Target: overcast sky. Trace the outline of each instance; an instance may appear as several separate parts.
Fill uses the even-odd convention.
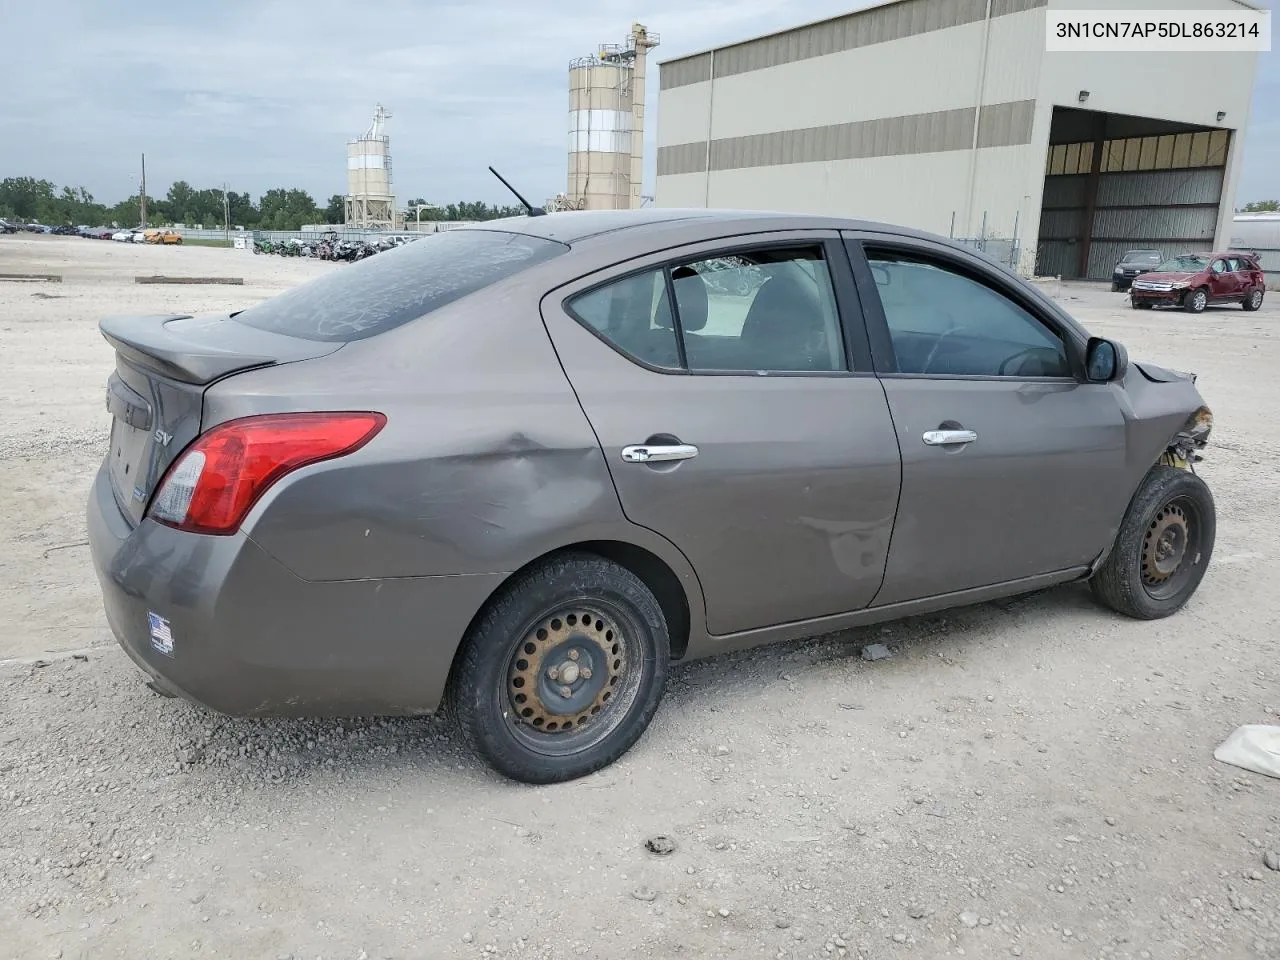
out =
[[[162,196],[173,179],[184,179],[198,187],[222,184],[256,195],[274,186],[302,186],[321,202],[345,189],[345,142],[367,129],[375,101],[388,106],[396,194],[405,201],[421,195],[438,204],[462,199],[509,202],[485,169],[492,163],[537,203],[565,188],[568,61],[592,52],[598,42],[621,42],[635,19],[662,35],[659,60],[867,5],[861,0],[381,0],[359,4],[349,0],[0,0],[0,176],[29,175],[87,187],[99,200],[114,202],[136,191],[140,152],[147,154],[149,194]],[[1261,54],[1238,202],[1280,196],[1280,56]],[[657,69],[650,76],[646,193],[652,193]]]

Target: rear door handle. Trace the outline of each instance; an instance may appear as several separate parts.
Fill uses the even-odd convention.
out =
[[[634,463],[642,463],[662,461],[676,461],[690,459],[698,455],[698,448],[690,444],[674,444],[670,445],[632,445],[624,447],[621,452],[621,457],[625,462]]]
[[[922,438],[925,445],[938,446],[972,443],[978,439],[977,432],[970,430],[961,429],[959,430],[936,430],[924,432]]]

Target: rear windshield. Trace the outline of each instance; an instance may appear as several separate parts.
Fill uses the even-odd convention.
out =
[[[346,342],[371,337],[422,316],[474,292],[567,251],[568,246],[546,239],[496,231],[459,230],[430,235],[348,266],[336,268],[330,275],[311,281],[234,315],[237,321],[265,331],[312,340]]]

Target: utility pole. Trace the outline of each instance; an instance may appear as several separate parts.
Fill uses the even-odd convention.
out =
[[[145,167],[145,153],[142,153],[142,160],[141,184],[140,197],[140,226],[144,229],[147,225],[146,192]]]
[[[229,205],[229,203],[226,183],[224,182],[223,190],[224,212],[224,237],[229,247],[230,243]]]

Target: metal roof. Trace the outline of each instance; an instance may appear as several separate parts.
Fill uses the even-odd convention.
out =
[[[874,0],[862,6],[852,8],[844,13],[827,16],[802,22],[791,26],[701,49],[658,61],[659,67],[689,59],[705,54],[761,39],[783,35],[808,27],[837,20],[855,13],[861,13],[906,2],[906,0]],[[1264,11],[1269,8],[1257,0],[1232,0],[1239,6],[1256,11]],[[1079,12],[1089,12],[1084,9]]]

